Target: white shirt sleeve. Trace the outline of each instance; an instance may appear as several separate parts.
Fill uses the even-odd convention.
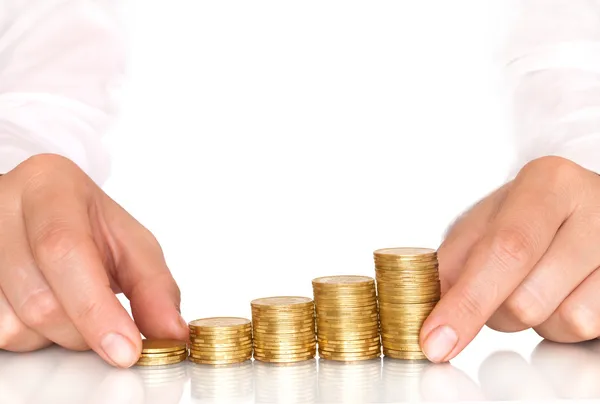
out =
[[[116,2],[110,0],[1,0],[0,5],[0,173],[5,173],[32,155],[43,153],[55,153],[70,158],[101,185],[109,174],[109,159],[100,139],[115,115],[114,97],[124,73],[125,47],[117,13]]]
[[[517,161],[514,167],[513,175],[526,163],[536,158],[548,155],[560,156],[569,159],[590,170],[600,173],[600,0],[519,0],[517,16],[508,44],[506,72],[509,78],[517,147]]]

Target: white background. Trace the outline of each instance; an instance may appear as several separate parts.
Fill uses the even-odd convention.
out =
[[[466,208],[505,181],[513,158],[510,121],[503,94],[501,45],[510,23],[510,1],[442,0],[355,2],[304,1],[300,2],[232,1],[211,2],[177,1],[131,3],[126,10],[131,52],[128,84],[124,95],[122,116],[106,140],[113,157],[113,174],[104,189],[158,236],[183,295],[182,310],[186,320],[210,316],[250,316],[250,299],[275,295],[312,295],[311,278],[334,274],[373,274],[372,251],[388,246],[438,246],[449,223]],[[527,356],[539,339],[530,332],[509,336],[488,331],[453,362],[476,379],[479,361],[495,349],[510,348]]]

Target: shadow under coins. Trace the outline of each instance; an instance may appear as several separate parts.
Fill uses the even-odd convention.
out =
[[[541,400],[546,401],[568,399],[600,399],[600,341],[596,340],[577,344],[563,344],[546,341],[540,342],[531,355],[529,362],[520,355],[514,352],[496,352],[484,360],[479,369],[479,381],[486,398],[491,400],[518,401]]]

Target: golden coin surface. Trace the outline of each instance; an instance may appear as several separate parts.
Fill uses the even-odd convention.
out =
[[[427,360],[427,357],[420,351],[415,352],[405,351],[401,351],[386,349],[384,347],[383,352],[384,356],[386,356],[395,359],[418,360]]]
[[[349,284],[349,285],[370,283],[374,282],[374,279],[370,277],[357,275],[341,275],[337,276],[329,276],[321,277],[313,279],[312,283],[318,285],[344,285]]]
[[[408,247],[395,247],[391,248],[387,248],[376,250],[373,255],[380,257],[397,256],[408,256],[415,257],[426,256],[430,256],[436,254],[436,250],[430,248]]]
[[[142,339],[142,353],[163,353],[179,351],[183,350],[187,348],[187,343],[183,341],[171,339]]]
[[[212,360],[200,359],[194,358],[190,356],[188,360],[196,364],[217,365],[227,365],[246,362],[247,361],[251,359],[251,356],[243,358],[235,359],[222,359]]]
[[[281,364],[288,364],[301,362],[309,360],[314,360],[316,353],[314,355],[312,354],[304,356],[296,357],[292,357],[272,358],[259,356],[254,358],[257,361],[266,363]]]
[[[152,358],[169,357],[181,355],[187,353],[187,348],[186,350],[182,350],[170,352],[160,353],[142,353],[139,358]]]
[[[140,358],[136,363],[136,365],[141,366],[154,366],[169,365],[179,363],[186,359],[188,355],[185,353],[183,354],[165,357],[152,358],[148,357]]]
[[[236,328],[250,325],[251,323],[249,319],[238,317],[214,317],[210,318],[207,318],[195,320],[188,324],[193,327],[204,328],[211,328],[215,327],[222,328]]]
[[[323,354],[319,353],[319,355],[322,359],[336,361],[348,362],[365,361],[380,358],[382,354],[378,353],[364,356],[350,356],[342,354],[338,355]]]
[[[262,307],[283,306],[283,307],[290,306],[301,306],[305,305],[309,306],[313,304],[313,300],[307,297],[289,296],[275,296],[277,297],[258,298],[250,302],[252,306]]]

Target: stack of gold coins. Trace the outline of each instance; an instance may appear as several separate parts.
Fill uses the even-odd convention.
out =
[[[166,339],[144,339],[142,342],[142,353],[136,365],[143,366],[156,366],[177,364],[185,360],[188,355],[187,346],[186,342],[182,341]]]
[[[243,362],[252,358],[252,328],[250,320],[245,318],[231,317],[215,317],[196,320],[189,323],[190,333],[190,361],[199,364],[203,364],[222,365]]]
[[[379,330],[377,298],[374,278],[362,276],[330,276],[318,278],[312,281],[316,308],[317,332],[319,356],[325,359],[343,361],[352,361],[367,360],[380,357],[381,353]]]
[[[253,300],[251,304],[254,338],[254,358],[259,361],[277,363],[287,363],[303,361],[314,358],[316,354],[315,323],[314,314],[314,304],[312,299],[305,297],[270,297]]]
[[[398,359],[427,359],[420,348],[419,339],[420,329],[440,298],[440,285],[438,269],[437,253],[434,249],[422,248],[391,248],[374,251],[374,255],[379,302],[382,341],[384,355]]]

